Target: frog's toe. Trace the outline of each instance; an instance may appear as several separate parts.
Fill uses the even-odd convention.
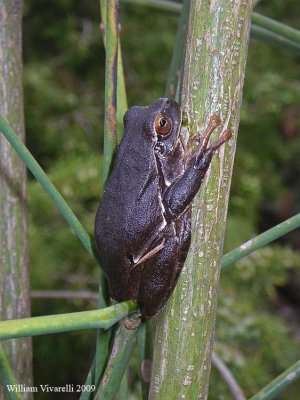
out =
[[[129,316],[128,316],[124,318],[124,323],[125,327],[129,330],[137,329],[140,326],[141,322],[141,313],[139,312]]]

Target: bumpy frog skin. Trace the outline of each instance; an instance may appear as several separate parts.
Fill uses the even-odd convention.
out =
[[[226,129],[213,144],[208,146],[210,135],[221,123],[219,117],[213,116],[204,134],[197,136],[185,146],[180,133],[182,114],[180,107],[176,102],[165,98],[160,98],[148,107],[131,107],[124,116],[124,135],[116,154],[114,165],[96,215],[95,228],[95,238],[102,265],[109,281],[111,297],[118,302],[131,299],[138,302],[142,320],[146,320],[155,315],[169,297],[176,284],[189,250],[191,235],[191,203],[200,187],[213,155],[217,149],[232,136]]]

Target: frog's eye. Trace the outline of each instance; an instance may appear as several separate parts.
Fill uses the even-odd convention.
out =
[[[158,135],[162,135],[163,136],[168,134],[171,130],[171,122],[166,116],[162,114],[158,114],[156,117],[155,122],[155,130]]]

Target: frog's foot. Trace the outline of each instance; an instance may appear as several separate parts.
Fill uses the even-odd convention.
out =
[[[208,147],[206,151],[209,152],[211,151],[214,152],[226,142],[232,138],[232,133],[230,130],[226,129],[227,130],[224,130],[217,140],[211,144],[212,145]]]
[[[125,327],[129,330],[137,329],[140,325],[141,323],[141,313],[138,312],[138,313],[133,314],[132,316],[128,316],[124,318],[124,323]]]
[[[202,140],[198,148],[195,153],[195,168],[202,170],[207,170],[213,155],[216,151],[219,148],[232,137],[231,131],[227,129],[222,132],[218,139],[209,146],[208,145],[209,140],[212,133],[220,124],[222,122],[218,116],[212,116],[209,123],[208,127],[205,132],[205,135]]]
[[[216,115],[212,115],[210,118],[209,123],[207,127],[203,133],[202,132],[197,134],[197,135],[192,137],[192,141],[196,141],[200,144],[199,148],[200,152],[204,152],[206,149],[208,145],[209,140],[213,132],[221,125],[221,121],[220,117]]]

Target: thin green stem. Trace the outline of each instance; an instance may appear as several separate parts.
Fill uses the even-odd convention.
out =
[[[127,101],[126,89],[124,75],[121,46],[120,39],[119,37],[117,68],[117,118],[117,142],[119,143],[122,137],[123,133],[123,117],[128,108]],[[106,0],[100,0],[101,17],[103,29],[103,40],[105,46],[105,32],[106,10]]]
[[[285,38],[296,42],[300,45],[300,31],[296,29],[292,28],[287,25],[260,14],[256,12],[253,12],[252,17],[252,22],[256,25],[272,32],[280,35]]]
[[[105,71],[105,107],[104,130],[104,145],[103,154],[104,158],[103,167],[103,181],[105,182],[109,174],[112,158],[117,142],[117,124],[116,120],[117,98],[117,71],[118,49],[118,32],[119,28],[118,23],[118,8],[119,4],[118,0],[106,1],[106,12],[105,35],[106,60]]]
[[[111,333],[109,330],[99,330],[97,331],[96,350],[96,355],[95,359],[96,359],[95,365],[94,384],[98,387],[100,380],[102,376],[107,359],[109,344]]]
[[[128,400],[128,377],[129,379],[128,372],[128,368],[126,368],[118,390],[114,397],[114,400]]]
[[[137,304],[133,301],[126,301],[106,308],[89,311],[38,317],[27,318],[15,320],[9,320],[0,322],[0,339],[2,340],[7,339],[56,333],[95,328],[108,329],[125,316],[137,309]]]
[[[299,360],[289,368],[272,381],[266,386],[256,394],[249,399],[251,400],[270,400],[276,397],[284,390],[295,381],[300,378],[300,360]]]
[[[123,117],[128,108],[125,83],[123,67],[121,47],[119,43],[118,52],[118,57],[117,80],[117,134],[117,142],[119,143],[123,135]]]
[[[94,379],[93,383],[97,386],[99,384],[104,368],[106,361],[108,350],[109,342],[111,334],[110,330],[97,330],[96,337],[96,352],[94,368]],[[99,304],[98,302],[99,309],[103,309],[109,303],[108,286],[107,281],[102,271],[100,271],[99,294]]]
[[[285,24],[281,23],[257,13],[253,12],[252,16],[251,37],[266,43],[270,45],[299,55],[300,51],[299,45],[300,43],[300,31],[290,27]],[[163,0],[123,0],[124,2],[129,3],[153,7],[157,9],[173,12],[181,13],[182,4],[171,1]]]
[[[106,368],[97,393],[95,400],[100,400],[104,399],[107,400],[112,400],[117,392],[119,388],[121,381],[125,371],[132,351],[136,340],[137,329],[129,330],[125,327],[123,321],[121,321],[117,329],[114,339],[113,347],[111,353],[111,355]]]
[[[174,1],[162,0],[123,0],[123,2],[131,4],[135,4],[145,6],[149,6],[154,8],[163,10],[167,11],[176,12],[178,13],[181,12],[182,6],[182,4],[173,2]]]
[[[150,383],[151,370],[153,355],[153,321],[149,321],[141,325],[138,330],[138,344],[139,366],[139,370],[142,389],[142,400],[148,400]]]
[[[97,259],[98,257],[96,250],[95,250],[90,237],[78,219],[72,211],[62,196],[58,191],[29,151],[3,117],[0,115],[0,130],[13,147],[14,149],[38,181],[67,221],[73,230],[74,232],[88,252],[90,254]]]
[[[184,0],[182,9],[178,25],[176,36],[175,43],[168,75],[166,90],[166,97],[174,98],[176,94],[177,88],[179,86],[181,86],[180,81],[185,52],[185,48],[187,29],[190,3],[189,0]],[[178,97],[179,99],[179,92]]]
[[[86,386],[95,384],[95,370],[96,362],[95,358],[94,358],[91,366],[84,384]],[[78,400],[89,400],[92,398],[93,394],[92,392],[87,391],[83,391],[82,393],[81,391],[80,399]]]
[[[118,35],[119,31],[118,20],[118,1],[112,1],[100,0],[100,10],[102,21],[104,43],[106,51],[105,97],[104,139],[104,158],[102,178],[104,184],[109,174],[112,158],[117,143],[120,139],[122,130],[122,118],[127,108],[127,104],[120,46],[118,46]],[[102,376],[107,357],[111,331],[99,331],[97,332],[94,382],[97,386]],[[102,275],[100,278],[99,293],[99,308],[102,308],[109,301],[107,282]]]
[[[270,243],[284,235],[300,227],[300,213],[292,217],[268,230],[252,239],[246,242],[237,248],[224,255],[222,263],[222,271],[228,267],[229,265],[245,256],[262,247]]]
[[[2,384],[6,394],[8,400],[21,400],[22,398],[20,392],[14,391],[10,391],[9,392],[8,387],[13,386],[17,384],[11,368],[8,361],[3,349],[1,345],[0,346],[0,378],[1,384]]]
[[[299,55],[300,53],[300,42],[296,42],[289,39],[281,35],[274,33],[271,31],[261,27],[254,24],[252,24],[252,30],[251,28],[252,37],[257,40],[259,40],[272,46],[275,47],[279,48],[294,54]]]
[[[143,324],[139,327],[138,332],[138,345],[139,365],[139,372],[141,384],[142,394],[142,399],[144,400],[148,399],[149,389],[149,383],[144,380],[142,372],[143,364],[146,358],[146,324]]]

